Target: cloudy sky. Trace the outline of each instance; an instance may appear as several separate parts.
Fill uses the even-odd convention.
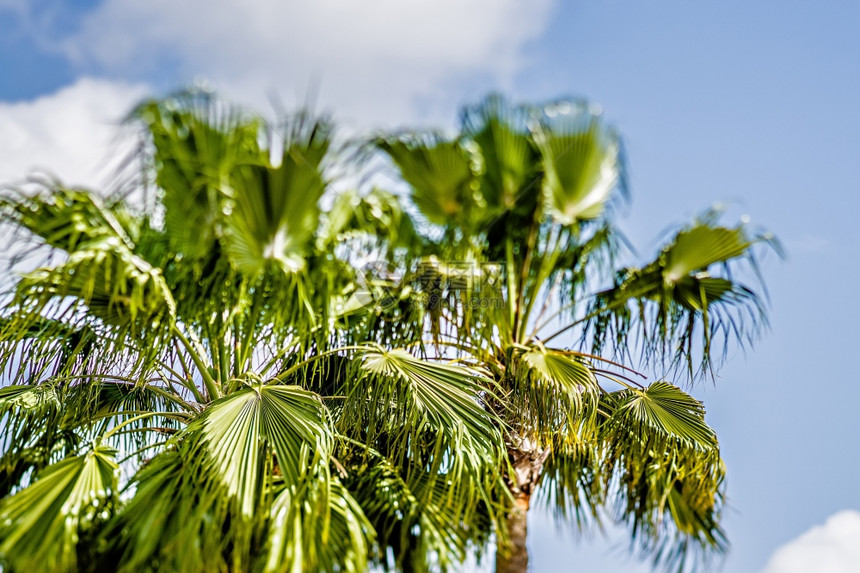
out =
[[[857,303],[860,190],[860,4],[833,1],[821,6],[796,2],[579,1],[541,0],[320,0],[304,3],[269,0],[79,0],[0,0],[0,182],[20,179],[37,166],[73,183],[99,185],[106,174],[98,167],[116,144],[116,122],[140,97],[172,91],[202,77],[231,98],[267,110],[272,95],[289,106],[311,100],[354,129],[409,124],[453,126],[458,106],[494,89],[530,101],[577,94],[599,103],[625,136],[630,161],[633,202],[624,224],[631,239],[648,255],[665,225],[685,220],[717,200],[776,232],[791,253],[788,262],[765,261],[772,302],[772,329],[752,353],[735,352],[717,381],[694,390],[707,403],[709,422],[718,430],[727,464],[730,509],[725,522],[733,547],[723,571],[756,573],[845,572],[856,570],[860,533],[860,418],[857,414],[857,382],[849,370],[857,350]],[[569,532],[556,532],[546,517],[536,510],[531,517],[533,571],[648,570],[625,557],[620,533],[579,541]]]

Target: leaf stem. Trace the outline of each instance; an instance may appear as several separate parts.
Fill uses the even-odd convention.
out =
[[[200,373],[208,393],[210,401],[221,397],[221,391],[202,359],[187,337],[178,328],[174,323],[171,327],[172,333],[180,340]]]

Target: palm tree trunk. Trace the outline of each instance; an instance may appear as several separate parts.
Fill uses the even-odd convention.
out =
[[[506,476],[506,481],[513,498],[514,503],[506,517],[506,522],[508,533],[508,545],[498,545],[496,556],[496,573],[527,573],[529,560],[527,545],[527,514],[529,509],[531,496],[535,491],[540,480],[542,466],[550,452],[550,448],[542,449],[530,440],[515,437],[508,440],[508,455],[512,472]]]
[[[527,544],[527,515],[529,507],[529,496],[525,494],[520,494],[515,497],[514,504],[506,519],[509,539],[507,547],[497,547],[495,573],[527,573],[529,560]]]

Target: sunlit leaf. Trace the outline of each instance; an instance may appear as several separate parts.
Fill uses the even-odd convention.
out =
[[[236,168],[233,178],[234,196],[230,203],[232,211],[225,221],[225,249],[231,260],[240,271],[252,277],[259,275],[270,264],[286,273],[294,273],[303,269],[313,235],[318,223],[319,213],[317,203],[326,187],[316,167],[307,163],[299,150],[287,151],[279,168],[262,165],[247,165]]]
[[[379,145],[392,159],[399,168],[404,179],[411,187],[413,200],[423,215],[433,223],[442,224],[448,223],[452,217],[458,216],[465,210],[472,209],[474,175],[472,169],[472,161],[467,152],[455,141],[447,141],[435,137],[405,137],[380,140]]]
[[[704,421],[704,408],[702,403],[685,393],[677,387],[666,382],[655,382],[643,390],[633,389],[625,391],[614,405],[612,417],[634,428],[649,427],[690,445],[694,445],[707,450],[716,447],[716,437],[713,431]]]
[[[108,496],[116,493],[117,465],[114,460],[115,451],[100,446],[88,453],[64,459],[39,473],[33,484],[0,502],[0,558],[20,570],[47,568],[53,571],[76,571],[78,530],[94,517]]]
[[[596,219],[602,214],[611,195],[623,178],[620,143],[615,133],[604,125],[600,117],[591,113],[586,103],[572,101],[562,101],[545,105],[536,138],[543,159],[545,171],[544,188],[550,199],[549,204],[552,213],[563,225],[570,225],[577,221]]]

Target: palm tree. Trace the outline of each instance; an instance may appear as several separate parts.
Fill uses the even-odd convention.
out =
[[[734,341],[749,342],[765,322],[760,297],[733,277],[732,268],[745,262],[756,268],[755,245],[776,243],[744,226],[722,227],[714,212],[677,231],[652,263],[619,269],[617,256],[623,243],[612,216],[625,180],[618,135],[582,102],[561,101],[543,106],[513,106],[494,96],[464,111],[458,136],[400,131],[359,146],[336,145],[330,122],[301,112],[274,126],[201,93],[187,93],[139,105],[129,120],[142,128],[145,142],[126,165],[125,184],[106,196],[43,179],[25,192],[9,190],[0,208],[23,248],[12,260],[31,268],[11,284],[0,318],[0,420],[0,564],[6,570],[363,571],[374,565],[406,571],[446,569],[497,543],[496,571],[526,571],[526,513],[536,493],[562,518],[588,528],[607,518],[629,525],[634,547],[663,564],[682,567],[726,547],[719,523],[724,472],[715,434],[705,423],[702,404],[665,379],[646,385],[632,361],[690,380],[711,371],[715,351]],[[344,175],[354,175],[363,157],[377,163],[381,151],[402,180],[403,194],[379,189],[334,192]]]

